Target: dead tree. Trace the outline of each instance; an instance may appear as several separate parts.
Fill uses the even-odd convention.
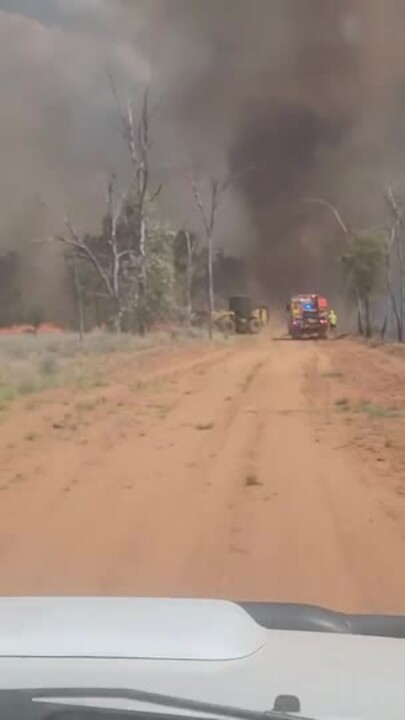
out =
[[[73,258],[73,270],[75,290],[77,301],[79,332],[80,342],[83,342],[84,338],[84,303],[83,290],[78,264],[78,260],[76,254]]]
[[[209,337],[212,338],[213,334],[213,317],[215,305],[214,270],[214,238],[217,215],[223,195],[228,190],[231,185],[235,185],[240,178],[255,169],[255,165],[250,165],[236,173],[227,175],[225,179],[221,180],[216,177],[212,176],[208,178],[208,190],[204,199],[201,184],[192,173],[190,177],[190,182],[194,199],[199,211],[207,245],[207,288],[209,312]]]
[[[343,220],[342,216],[335,206],[331,203],[322,198],[314,197],[309,197],[304,199],[306,203],[318,204],[326,208],[331,213],[332,213],[336,221],[339,225],[343,232],[345,238],[347,242],[349,241],[350,233],[347,225]]]
[[[193,313],[193,304],[192,300],[193,284],[195,278],[197,257],[199,246],[198,236],[186,229],[182,229],[174,235],[174,262],[175,268],[182,290],[182,301],[185,305],[185,317],[187,325],[191,326]]]
[[[148,220],[151,205],[161,191],[161,184],[154,191],[150,191],[150,153],[151,149],[149,95],[148,88],[143,94],[141,109],[136,119],[132,103],[128,100],[125,108],[122,107],[114,80],[110,78],[112,88],[121,122],[121,132],[129,153],[131,166],[130,199],[134,213],[133,242],[133,247],[137,262],[137,290],[134,302],[137,313],[138,331],[143,335],[146,331],[147,263],[148,241]]]
[[[342,216],[338,209],[330,202],[323,198],[315,197],[304,198],[304,202],[322,206],[330,212],[342,231],[345,242],[346,249],[350,250],[352,234],[348,226],[344,221]],[[359,293],[356,292],[357,326],[359,335],[362,336],[365,334],[365,321],[363,317],[363,311],[361,299]]]
[[[121,243],[118,231],[118,224],[121,218],[127,191],[116,201],[114,196],[115,179],[113,175],[108,182],[107,193],[107,209],[106,220],[103,233],[98,237],[94,237],[80,234],[68,218],[65,222],[66,233],[58,235],[56,239],[67,247],[74,263],[80,260],[85,262],[91,266],[99,278],[103,289],[102,296],[110,300],[112,305],[112,323],[115,331],[120,332],[122,328],[122,320],[126,310],[125,275],[125,270],[131,262],[132,249]]]
[[[135,315],[139,333],[144,334],[147,328],[147,268],[148,246],[148,222],[150,215],[151,205],[160,192],[161,185],[151,193],[149,156],[151,147],[150,132],[150,116],[148,91],[144,92],[139,113],[135,114],[131,102],[127,102],[125,108],[121,106],[115,86],[111,78],[111,83],[121,123],[121,131],[129,153],[131,171],[126,190],[118,198],[116,190],[116,178],[114,174],[110,178],[107,189],[107,210],[104,217],[103,230],[100,236],[88,236],[77,231],[68,219],[65,223],[66,232],[56,238],[69,248],[70,256],[85,262],[92,267],[99,279],[102,290],[96,294],[98,298],[106,298],[112,308],[112,326],[117,333],[122,330],[124,315],[128,318]]]
[[[191,325],[192,319],[192,292],[194,269],[194,257],[196,245],[190,232],[186,231],[185,234],[187,254],[186,283],[186,316],[188,325]]]
[[[386,280],[387,290],[397,330],[397,338],[399,342],[404,342],[405,302],[405,260],[404,231],[405,229],[403,211],[392,186],[388,186],[385,197],[392,216],[392,225],[388,236],[386,258]],[[396,269],[396,274],[394,278],[393,274],[393,259],[395,259]]]
[[[206,241],[207,243],[207,284],[209,319],[209,336],[212,340],[213,332],[213,318],[215,302],[213,265],[214,253],[214,230],[220,195],[225,186],[223,183],[222,187],[216,178],[210,178],[209,185],[209,194],[206,202],[204,202],[200,188],[195,179],[191,177],[191,185],[194,198],[200,213]]]

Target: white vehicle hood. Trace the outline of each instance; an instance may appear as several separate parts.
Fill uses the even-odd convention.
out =
[[[264,712],[273,709],[275,699],[281,695],[293,695],[299,699],[302,715],[315,718],[363,718],[368,720],[405,718],[405,640],[338,634],[269,630],[260,626],[240,607],[231,603],[213,601],[105,599],[72,599],[0,600],[0,691],[12,688],[78,688],[139,690]],[[104,701],[103,707],[117,707],[114,701]],[[123,698],[124,707],[139,707]],[[91,707],[101,702],[93,698],[89,700]]]

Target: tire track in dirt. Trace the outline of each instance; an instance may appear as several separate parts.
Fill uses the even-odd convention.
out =
[[[213,416],[219,424],[227,409],[221,391],[236,395],[250,371],[250,351],[246,354],[242,346],[236,351],[216,352],[191,364],[182,363],[180,380],[176,387],[174,404],[163,415],[159,411],[142,416],[139,426],[144,429],[135,436],[118,437],[113,445],[101,442],[109,427],[113,433],[119,415],[131,413],[131,408],[121,408],[117,415],[105,417],[102,413],[86,446],[65,446],[56,443],[49,449],[42,476],[24,488],[24,493],[18,496],[14,490],[3,507],[3,513],[25,522],[24,534],[8,534],[7,521],[2,526],[3,537],[8,536],[14,550],[4,553],[0,569],[0,581],[7,590],[7,574],[11,574],[16,590],[34,591],[84,591],[95,587],[104,592],[109,592],[119,585],[136,583],[136,567],[142,560],[146,544],[153,566],[155,549],[160,554],[165,547],[164,534],[170,535],[171,507],[176,516],[189,494],[195,492],[189,481],[191,465],[199,455],[199,447],[203,446],[201,465],[215,449],[209,448],[209,434],[196,430],[198,424]],[[166,374],[166,383],[157,389],[151,377],[135,396],[144,404],[154,404],[160,392],[172,394],[172,374]],[[105,562],[93,572],[92,557],[98,557],[105,551]],[[186,532],[186,514],[175,521]],[[179,431],[185,443],[180,454],[177,445]],[[212,397],[207,390],[212,375],[220,381],[214,380]],[[128,577],[127,567],[133,569],[134,577]],[[83,571],[87,556],[90,569]],[[165,514],[161,521],[159,511],[162,506]],[[227,359],[231,353],[232,357],[230,367]],[[27,569],[27,554],[31,559]]]
[[[229,555],[233,553],[245,554],[245,550],[242,544],[238,545],[235,530],[234,517],[243,498],[246,479],[251,476],[254,481],[254,454],[263,426],[263,420],[255,404],[256,394],[262,373],[268,361],[268,351],[253,364],[241,386],[241,391],[236,397],[215,439],[215,452],[211,454],[211,461],[199,471],[205,476],[205,492],[193,498],[193,503],[201,520],[193,545],[193,550],[185,567],[184,573],[186,582],[191,585],[194,594],[206,594],[206,588],[211,586],[216,595],[221,596],[226,595],[228,576]]]
[[[358,599],[356,581],[351,577],[326,513],[322,487],[324,468],[320,468],[315,433],[310,424],[313,408],[307,404],[302,392],[304,359],[314,367],[313,348],[309,345],[292,346],[280,344],[278,353],[266,367],[256,390],[256,403],[260,410],[261,420],[250,458],[254,460],[252,467],[260,485],[253,487],[243,487],[241,501],[237,504],[232,526],[237,532],[239,548],[244,548],[244,552],[230,553],[227,583],[239,597],[320,602],[323,596],[339,606],[348,597],[340,598],[339,585],[349,589],[355,603]],[[312,470],[318,477],[312,478]]]
[[[179,351],[174,358],[163,350],[150,367],[131,377],[126,367],[125,381],[110,388],[107,400],[85,416],[93,424],[82,429],[88,443],[79,445],[79,438],[41,440],[34,448],[25,442],[21,460],[13,472],[24,472],[24,481],[16,482],[0,497],[0,592],[144,594],[193,595],[312,602],[347,611],[405,612],[404,540],[399,520],[388,515],[398,512],[379,485],[381,478],[375,468],[366,466],[347,448],[350,431],[334,407],[332,344],[273,342],[265,334],[257,338],[243,338],[220,350]],[[17,434],[15,447],[6,464],[23,448]],[[127,386],[139,382],[128,397]],[[54,406],[55,417],[63,407]]]

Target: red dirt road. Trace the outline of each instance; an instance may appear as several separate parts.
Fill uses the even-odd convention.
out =
[[[1,424],[0,501],[0,593],[190,595],[318,603],[342,611],[405,612],[405,362],[347,341],[326,343],[277,341],[265,335],[218,345],[191,345],[151,352],[118,362],[108,387],[93,390],[85,396],[66,391],[46,395],[25,407],[10,409]]]

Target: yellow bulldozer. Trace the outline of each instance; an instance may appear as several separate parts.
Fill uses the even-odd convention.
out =
[[[269,317],[268,308],[263,305],[252,308],[252,299],[248,296],[231,296],[229,300],[228,310],[215,311],[214,316],[214,322],[217,328],[227,334],[257,334],[267,324]]]

